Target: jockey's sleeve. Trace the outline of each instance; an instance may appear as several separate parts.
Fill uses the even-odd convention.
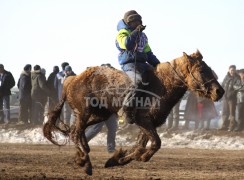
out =
[[[129,31],[125,29],[121,29],[118,34],[116,39],[118,43],[120,48],[123,49],[129,50],[127,51],[133,50],[133,49],[135,46],[136,39],[137,37],[138,31],[134,30],[130,35],[130,31]]]
[[[154,67],[156,67],[160,62],[157,58],[153,53],[148,43],[147,43],[144,49],[144,52],[147,53],[148,59],[148,63]]]
[[[156,67],[160,62],[157,58],[153,53],[154,52],[150,51],[148,52],[147,53],[148,59],[148,63],[152,65],[154,67]]]

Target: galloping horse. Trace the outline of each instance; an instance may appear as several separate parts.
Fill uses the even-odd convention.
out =
[[[156,68],[146,72],[151,78],[146,80],[148,82],[143,91],[142,97],[144,97],[143,102],[140,100],[141,105],[135,110],[136,124],[140,129],[137,144],[129,150],[120,150],[115,152],[113,156],[106,162],[105,167],[124,165],[134,160],[146,162],[156,153],[161,146],[161,141],[155,129],[165,123],[167,117],[173,107],[184,94],[187,90],[191,90],[199,96],[208,98],[214,101],[218,101],[224,95],[224,90],[215,78],[211,70],[203,60],[202,54],[198,51],[190,55],[183,53],[183,56],[175,59],[170,62],[160,63]],[[62,95],[62,99],[53,111],[49,112],[48,119],[43,128],[44,136],[54,144],[59,145],[54,139],[52,132],[56,130],[60,131],[71,138],[77,149],[75,161],[79,166],[83,167],[87,174],[92,175],[92,167],[89,156],[90,149],[85,136],[85,129],[89,126],[96,123],[107,120],[110,115],[117,112],[121,107],[120,100],[124,98],[129,87],[131,87],[131,81],[124,72],[111,68],[98,66],[89,68],[78,76],[69,78],[65,81]],[[57,124],[61,111],[65,101],[67,101],[75,113],[76,119],[70,129],[65,130],[58,127]],[[151,141],[151,145],[146,147],[149,140]]]

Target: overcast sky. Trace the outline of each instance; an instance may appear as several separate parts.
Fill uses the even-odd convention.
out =
[[[147,26],[145,32],[148,37],[150,45],[154,53],[161,62],[169,61],[177,57],[182,56],[182,52],[189,54],[193,53],[198,48],[203,55],[205,62],[213,68],[219,76],[219,80],[222,81],[228,69],[229,65],[236,64],[238,69],[244,68],[244,1],[240,0],[141,0],[91,0],[87,1],[79,0],[0,0],[0,63],[5,64],[5,69],[12,72],[17,82],[24,65],[28,63],[34,65],[38,64],[47,70],[47,76],[51,73],[52,67],[56,65],[60,66],[62,62],[66,61],[70,63],[75,73],[79,74],[89,66],[100,65],[104,63],[110,63],[120,70],[120,67],[117,59],[118,51],[115,47],[115,40],[117,33],[117,23],[123,16],[126,11],[134,9],[142,16],[143,24]]]

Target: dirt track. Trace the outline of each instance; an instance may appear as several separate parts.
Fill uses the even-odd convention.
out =
[[[179,149],[161,149],[148,163],[138,162],[135,161],[123,167],[118,167],[106,169],[103,167],[106,161],[111,155],[107,153],[105,147],[91,147],[91,158],[93,165],[93,176],[89,176],[85,175],[82,169],[75,165],[73,161],[74,153],[74,148],[71,144],[61,148],[59,148],[53,145],[34,145],[12,144],[0,144],[0,179],[82,179],[162,179],[236,179],[244,179],[244,151],[211,150]]]

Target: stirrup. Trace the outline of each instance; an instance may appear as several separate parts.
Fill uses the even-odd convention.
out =
[[[123,119],[125,121],[129,124],[134,124],[135,120],[134,121],[135,116],[134,118],[132,114],[131,116],[127,114],[129,113],[133,113],[131,112],[127,112],[122,109],[124,108],[121,108],[117,113],[117,114],[119,118],[119,119]]]

